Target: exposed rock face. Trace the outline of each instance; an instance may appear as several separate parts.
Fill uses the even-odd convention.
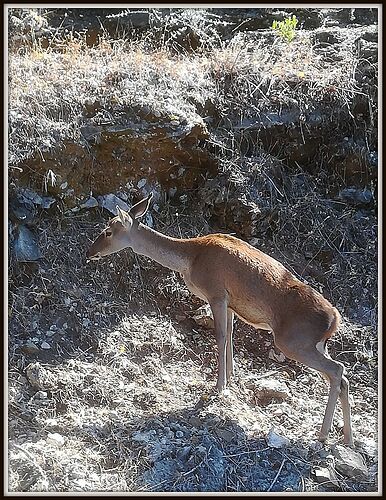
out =
[[[55,181],[46,183],[48,193],[57,195],[68,205],[72,206],[91,192],[95,194],[104,194],[122,189],[127,190],[128,184],[137,182],[144,177],[150,182],[158,182],[166,192],[173,187],[180,192],[195,187],[205,173],[213,170],[214,161],[203,145],[208,136],[208,131],[203,121],[198,116],[193,119],[180,120],[176,117],[152,115],[144,109],[132,110],[121,111],[121,123],[113,122],[106,125],[95,125],[91,117],[85,119],[81,131],[82,137],[78,144],[68,141],[49,152],[44,154],[44,163],[39,155],[24,162],[22,173],[15,173],[15,178],[21,183],[27,183],[39,192],[41,188],[41,180],[50,170],[55,173]]]
[[[43,179],[48,193],[57,195],[68,206],[74,206],[92,193],[98,195],[125,189],[128,183],[147,178],[149,183],[158,182],[168,195],[180,194],[204,184],[206,178],[217,174],[218,164],[208,145],[219,127],[226,134],[232,134],[243,155],[252,157],[258,144],[262,151],[281,157],[285,151],[285,162],[292,167],[298,165],[308,171],[319,167],[340,174],[351,186],[363,188],[377,176],[376,167],[377,132],[376,119],[377,85],[376,79],[377,43],[376,9],[257,9],[128,9],[120,11],[113,9],[56,9],[47,16],[53,26],[72,21],[84,29],[94,30],[99,26],[98,15],[106,19],[106,28],[114,38],[124,26],[134,31],[168,27],[171,45],[182,50],[196,50],[217,32],[219,39],[241,38],[246,44],[273,43],[276,35],[271,31],[272,20],[295,14],[303,30],[312,29],[313,53],[329,69],[333,63],[343,64],[348,53],[354,50],[359,60],[353,71],[353,84],[352,105],[338,107],[336,103],[346,90],[331,85],[312,92],[314,82],[295,75],[279,73],[284,87],[293,89],[292,98],[271,95],[267,101],[259,99],[260,93],[253,94],[251,109],[229,109],[226,118],[219,111],[219,103],[210,99],[204,104],[198,104],[190,116],[177,117],[136,105],[132,106],[113,104],[109,107],[97,101],[86,101],[79,123],[79,136],[74,140],[59,141],[60,145],[44,152],[44,144],[39,144],[39,152],[23,160],[22,172],[11,171],[17,182],[29,185],[40,193]],[[106,85],[116,85],[126,76],[124,70],[111,73]],[[10,128],[18,129],[20,117],[10,110]],[[270,88],[262,81],[258,86],[263,97]],[[257,213],[248,201],[245,212]],[[56,175],[52,182],[45,181],[51,171]],[[16,14],[12,16],[17,31],[18,10],[14,9]],[[10,150],[10,160],[17,166]]]

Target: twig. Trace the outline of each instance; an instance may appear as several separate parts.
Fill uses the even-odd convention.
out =
[[[294,461],[289,456],[282,452],[281,451],[281,455],[285,457],[287,459],[293,464],[299,475],[301,483],[301,491],[304,492],[305,488],[304,478],[302,474]],[[300,458],[297,459],[307,464],[310,464],[307,461]]]
[[[286,460],[285,457],[282,462],[276,475],[267,491],[267,492],[271,491],[272,488],[276,482],[280,474]]]

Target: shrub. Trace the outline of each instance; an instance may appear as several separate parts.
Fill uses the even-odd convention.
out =
[[[277,34],[285,39],[290,42],[294,39],[295,35],[295,31],[298,21],[295,15],[293,15],[292,18],[288,18],[283,21],[278,21],[274,20],[272,24],[272,29],[276,31]]]

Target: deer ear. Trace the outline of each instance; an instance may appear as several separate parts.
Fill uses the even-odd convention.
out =
[[[128,224],[129,220],[129,214],[120,208],[119,205],[116,205],[117,214],[121,223],[125,228]]]
[[[129,214],[133,219],[137,219],[143,217],[146,213],[149,207],[153,195],[151,192],[148,196],[136,204],[130,209]]]

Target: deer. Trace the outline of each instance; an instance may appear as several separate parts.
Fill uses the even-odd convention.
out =
[[[214,328],[218,353],[217,366],[218,372],[216,388],[222,395],[234,374],[233,343],[233,325],[235,316],[255,328],[272,332],[275,345],[285,356],[319,372],[329,383],[329,393],[323,421],[318,438],[323,443],[331,430],[338,397],[342,407],[344,444],[353,447],[353,441],[349,395],[349,384],[343,364],[332,359],[327,350],[327,342],[338,329],[341,317],[337,309],[319,292],[301,281],[277,260],[246,242],[228,234],[212,234],[190,238],[174,238],[161,233],[140,222],[149,209],[152,198],[151,193],[126,211],[116,205],[117,216],[111,219],[106,227],[92,243],[85,256],[89,260],[97,260],[127,248],[132,249],[134,253],[147,257],[180,274],[190,292],[209,304],[214,317]]]

